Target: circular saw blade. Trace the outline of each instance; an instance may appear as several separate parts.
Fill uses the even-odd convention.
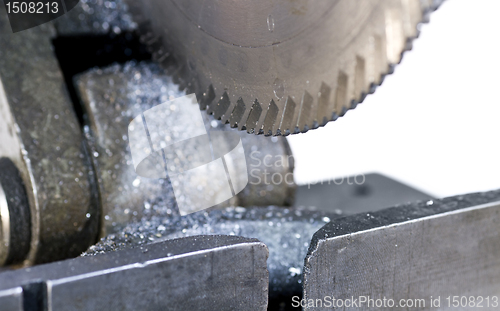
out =
[[[186,91],[196,93],[201,107],[223,122],[251,133],[270,135],[285,135],[308,131],[335,120],[357,105],[382,82],[385,75],[391,73],[404,51],[411,48],[411,41],[418,36],[418,24],[427,21],[429,13],[439,6],[443,0],[267,0],[245,1],[217,0],[148,0],[139,2],[130,1],[131,10],[139,23],[143,41],[150,47],[154,58],[159,61]]]

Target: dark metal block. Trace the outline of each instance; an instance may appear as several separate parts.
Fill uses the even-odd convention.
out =
[[[399,204],[418,201],[419,200],[429,200],[434,198],[430,195],[425,193],[383,175],[375,173],[363,174],[316,182],[297,187],[295,206],[302,206],[312,210],[329,212],[337,209],[341,210],[344,215],[348,215],[365,212],[373,212]]]

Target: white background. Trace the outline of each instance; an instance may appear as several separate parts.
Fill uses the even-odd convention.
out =
[[[402,62],[377,91],[344,117],[322,128],[303,134],[289,136],[288,140],[292,148],[296,161],[295,180],[300,184],[361,173],[378,172],[439,197],[500,188],[500,16],[500,0],[448,0],[432,15],[430,24],[424,25],[420,36],[414,43],[412,51],[406,53]]]

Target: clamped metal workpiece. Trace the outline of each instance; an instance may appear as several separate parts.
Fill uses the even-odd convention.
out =
[[[268,274],[266,264],[268,253],[266,245],[254,239],[225,236],[193,236],[115,252],[57,262],[2,274],[0,285],[0,307],[2,311],[55,310],[224,310],[266,310],[267,302]]]
[[[410,203],[371,213],[358,214],[335,220],[326,225],[313,236],[305,261],[303,279],[303,299],[296,302],[306,310],[331,310],[332,297],[336,299],[335,308],[347,303],[352,305],[354,298],[358,307],[364,310],[379,310],[384,303],[386,308],[396,306],[401,301],[419,302],[421,308],[427,310],[432,309],[431,298],[440,299],[441,307],[450,307],[446,301],[447,297],[466,297],[468,303],[476,303],[486,310],[496,310],[498,306],[500,278],[500,238],[498,226],[500,211],[500,191],[470,194],[442,199]],[[368,306],[367,297],[373,300]],[[360,306],[360,296],[364,303]],[[479,305],[480,298],[485,301]]]

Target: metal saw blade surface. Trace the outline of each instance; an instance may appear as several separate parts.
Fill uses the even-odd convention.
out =
[[[186,91],[196,93],[201,107],[223,122],[251,133],[269,135],[285,135],[308,131],[335,120],[357,105],[381,83],[385,75],[392,73],[395,64],[399,63],[403,52],[411,48],[411,41],[418,36],[419,23],[428,21],[429,14],[441,4],[442,0],[268,0],[243,1],[221,0],[154,0],[136,1],[128,0],[130,8],[140,26],[141,40],[149,46],[154,56]]]

